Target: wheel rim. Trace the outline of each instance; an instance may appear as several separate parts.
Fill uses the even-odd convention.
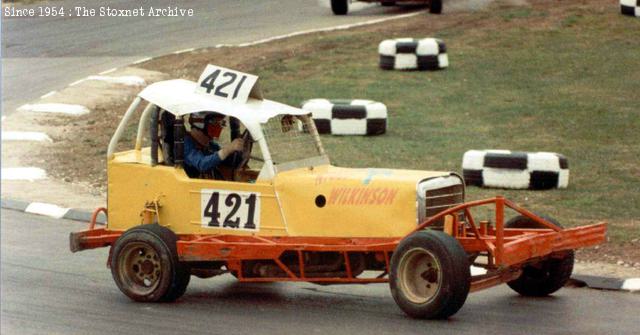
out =
[[[400,260],[398,272],[400,288],[406,298],[411,302],[417,304],[422,304],[430,302],[436,296],[440,289],[442,281],[441,268],[440,264],[436,257],[426,249],[420,248],[414,248],[405,253]]]
[[[161,262],[157,252],[153,247],[146,243],[140,242],[134,242],[126,245],[121,251],[118,266],[118,272],[125,289],[136,295],[146,295],[152,293],[159,285],[161,274]]]

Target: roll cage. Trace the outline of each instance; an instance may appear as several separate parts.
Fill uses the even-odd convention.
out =
[[[134,150],[138,152],[142,150],[145,135],[150,133],[151,145],[151,164],[155,165],[158,161],[158,147],[162,148],[164,164],[182,165],[182,158],[184,127],[181,116],[203,112],[215,112],[223,115],[233,121],[239,122],[249,133],[253,141],[258,144],[264,164],[258,178],[262,180],[271,180],[278,171],[286,170],[308,164],[328,164],[329,160],[325,153],[317,131],[307,112],[287,105],[264,99],[251,98],[245,103],[225,103],[194,93],[195,82],[179,79],[155,83],[142,90],[128,108],[110,141],[107,153],[107,160],[114,159],[116,148],[125,131],[142,103],[148,103],[143,110],[138,124]],[[295,126],[291,123],[285,126],[285,120],[290,120],[288,116],[299,118],[303,125],[296,128],[295,132],[307,132],[317,151],[318,155],[297,160],[297,162],[275,162],[266,140],[269,136],[265,136],[263,126],[275,118],[281,117],[282,133],[290,130]],[[156,128],[149,125],[161,123],[167,129],[167,122],[173,122],[172,138],[173,145],[167,148]],[[173,152],[173,157],[165,155],[169,151]],[[237,130],[232,128],[232,139],[235,131],[237,136]]]

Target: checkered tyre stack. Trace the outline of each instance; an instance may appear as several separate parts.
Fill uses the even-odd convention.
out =
[[[640,0],[620,0],[621,10],[622,14],[631,16],[640,17]]]
[[[379,102],[368,100],[341,100],[311,99],[303,103],[302,109],[311,112],[317,129],[320,134],[347,135],[377,135],[386,133],[387,121],[387,109],[385,105]]]
[[[449,64],[444,42],[438,39],[432,38],[419,39],[407,38],[398,38],[400,39],[385,40],[380,43],[378,49],[380,57],[380,67],[383,69],[394,70],[435,70],[447,68]]]
[[[515,152],[504,150],[471,150],[464,153],[462,166],[464,178],[467,185],[474,185],[482,187],[489,187],[519,189],[532,189],[536,190],[556,188],[564,188],[568,187],[569,172],[567,159],[563,155],[549,152],[537,152],[533,153],[523,152]]]

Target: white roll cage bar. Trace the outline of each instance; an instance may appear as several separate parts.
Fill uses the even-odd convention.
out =
[[[259,179],[271,179],[276,173],[275,167],[259,121],[244,118],[246,120],[240,120],[251,135],[254,140],[259,144],[263,157],[264,165],[260,173]],[[142,101],[144,99],[139,95],[133,101],[125,113],[109,143],[107,154],[107,161],[112,160],[115,156],[115,150],[127,125]],[[149,101],[142,113],[138,126],[135,147],[135,151],[141,151],[144,135],[148,129],[151,113],[156,107],[161,107]],[[310,130],[321,155],[325,156],[321,141],[317,130],[311,121],[311,126]],[[297,115],[306,115],[302,110],[297,109]],[[286,115],[274,113],[269,116]],[[287,112],[295,108],[289,107],[290,108]],[[262,119],[265,122],[269,119]],[[233,117],[234,115],[226,114]],[[181,117],[178,113],[177,117]]]

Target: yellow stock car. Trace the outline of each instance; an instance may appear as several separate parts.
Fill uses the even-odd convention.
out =
[[[469,292],[505,282],[523,295],[546,295],[562,287],[571,273],[574,248],[600,243],[604,238],[605,224],[563,230],[552,221],[537,216],[500,197],[464,204],[464,181],[454,172],[375,169],[354,169],[331,166],[308,112],[262,98],[255,76],[209,65],[197,82],[182,80],[163,81],[150,85],[141,92],[126,112],[109,145],[107,165],[108,181],[108,221],[106,227],[71,233],[71,251],[110,246],[109,264],[114,280],[122,292],[134,300],[146,302],[175,300],[185,292],[191,275],[206,277],[230,273],[243,282],[280,281],[305,281],[324,284],[389,282],[394,299],[408,315],[421,318],[446,318],[461,308]],[[214,112],[224,115],[232,126],[223,136],[244,138],[244,148],[222,172],[223,179],[190,178],[183,166],[185,129],[183,117],[203,112]],[[134,149],[115,152],[121,137],[131,119],[141,111]],[[495,221],[476,221],[471,214],[471,207],[495,204]],[[522,215],[504,223],[505,208],[511,208]],[[470,264],[484,268],[484,274],[471,277]]]

